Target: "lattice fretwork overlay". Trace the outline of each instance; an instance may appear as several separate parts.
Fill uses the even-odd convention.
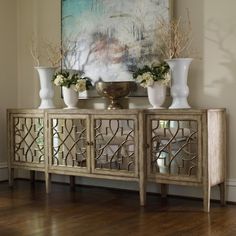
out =
[[[50,133],[52,146],[52,155],[51,164],[55,166],[78,167],[87,167],[87,148],[86,139],[87,125],[85,119],[69,119],[55,118],[51,120],[51,129]]]
[[[44,162],[44,137],[43,120],[42,118],[24,117],[14,117],[13,120],[13,133],[14,131],[13,137],[14,157],[13,155],[14,161],[15,162],[26,162],[38,164]]]
[[[151,127],[152,131],[151,142],[151,164],[150,168],[152,173],[157,173],[177,175],[194,176],[197,174],[198,158],[198,132],[197,121],[190,121],[168,120],[151,120]]]
[[[130,120],[114,119],[106,120],[108,119],[96,119],[94,124],[95,140],[94,149],[95,155],[95,168],[104,169],[123,170],[127,171],[132,172],[134,171],[135,163],[135,141],[134,136],[135,128],[134,130],[135,121],[131,119]]]

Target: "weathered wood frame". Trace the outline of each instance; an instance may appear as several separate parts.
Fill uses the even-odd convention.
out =
[[[150,119],[153,118],[165,120],[168,119],[181,120],[195,120],[198,124],[198,151],[199,155],[198,164],[198,174],[196,179],[189,177],[181,176],[161,175],[157,174],[155,175],[148,173],[147,176],[147,181],[160,183],[163,191],[167,191],[167,185],[170,184],[197,186],[202,187],[203,191],[203,196],[204,212],[210,212],[210,201],[211,187],[219,184],[221,205],[225,205],[226,173],[226,109],[200,109],[196,110],[192,109],[172,110],[162,110],[157,112],[154,110],[145,110],[146,123],[150,125]],[[148,149],[147,165],[148,164],[147,170],[149,173],[150,153]],[[150,127],[148,127],[147,136],[150,136]],[[147,143],[147,147],[151,146]],[[164,192],[161,194],[166,195]]]
[[[203,197],[204,211],[210,212],[210,203],[211,187],[218,184],[220,188],[220,198],[223,205],[225,204],[226,159],[226,113],[225,109],[193,109],[153,110],[141,109],[119,110],[110,111],[106,110],[83,109],[79,110],[65,110],[59,109],[45,110],[9,109],[7,113],[8,129],[8,158],[9,184],[12,186],[14,178],[14,169],[22,169],[29,170],[33,173],[35,171],[41,171],[45,173],[46,191],[50,192],[51,174],[59,174],[73,176],[80,176],[117,180],[134,181],[139,183],[140,201],[140,205],[145,205],[146,201],[146,191],[147,181],[161,184],[162,195],[166,195],[167,185],[172,184],[203,187]],[[149,170],[150,162],[150,145],[148,137],[150,136],[150,120],[154,118],[162,120],[170,119],[179,120],[193,120],[197,122],[198,126],[198,151],[199,155],[198,164],[198,172],[196,178],[182,176],[178,176],[151,174]],[[128,174],[123,171],[95,170],[92,163],[94,156],[92,153],[94,132],[92,129],[95,118],[110,119],[129,119],[134,120],[135,126],[135,160],[136,164],[134,173]],[[51,152],[50,119],[55,118],[86,119],[87,128],[87,155],[88,153],[87,161],[88,165],[87,168],[69,168],[57,167],[50,165]],[[14,144],[13,117],[34,117],[44,119],[44,129],[45,145],[44,149],[45,153],[45,164],[25,163],[14,163]],[[70,179],[74,184],[74,177]]]

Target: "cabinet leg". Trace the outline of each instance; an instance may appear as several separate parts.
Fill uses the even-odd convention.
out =
[[[71,190],[74,190],[75,188],[75,176],[70,176],[70,186]]]
[[[139,184],[139,188],[140,202],[140,206],[145,206],[146,204],[146,184],[147,186],[146,181],[146,168],[145,164],[142,159],[140,162],[140,171]]]
[[[14,168],[8,168],[8,178],[9,186],[12,187],[13,187],[14,181]]]
[[[226,190],[226,186],[225,182],[219,184],[220,193],[220,197],[221,205],[224,206],[226,205],[225,196]]]
[[[146,184],[144,182],[140,181],[139,184],[139,188],[140,202],[140,206],[145,206],[146,204]]]
[[[139,186],[140,203],[140,206],[145,206],[146,204],[146,184],[147,186],[146,181],[146,173],[145,168],[146,168],[144,163],[142,162],[140,162],[140,166],[142,167],[140,171]]]
[[[211,192],[211,188],[209,184],[205,185],[207,186],[203,186],[203,190],[204,194],[203,199],[203,204],[204,212],[209,212],[210,210],[210,200]]]
[[[168,189],[168,185],[166,184],[161,184],[161,196],[162,198],[166,198],[167,197]]]
[[[45,173],[45,178],[46,192],[48,195],[51,191],[51,174],[49,173]]]
[[[30,183],[33,185],[35,182],[35,171],[30,171]]]

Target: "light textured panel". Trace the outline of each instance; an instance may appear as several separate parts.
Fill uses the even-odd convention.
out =
[[[187,175],[189,176],[196,175],[197,171],[198,162],[197,141],[197,122],[195,121],[164,120],[152,120],[151,124],[152,124],[151,151],[151,173],[159,173],[175,175]]]
[[[134,149],[134,120],[119,120],[113,119],[109,120],[103,119],[96,119],[94,128],[95,130],[95,168],[106,169],[123,170],[130,171],[134,171],[135,160]]]
[[[43,119],[39,118],[34,118],[18,117],[14,117],[13,121],[14,139],[14,161],[17,162],[41,163],[45,162],[44,161],[44,140]]]
[[[86,154],[87,156],[86,147],[86,121],[82,119],[65,119],[55,118],[51,120],[51,125],[52,159],[52,165],[56,166],[79,167],[86,167]]]

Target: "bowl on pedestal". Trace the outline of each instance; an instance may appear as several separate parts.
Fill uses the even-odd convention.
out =
[[[121,104],[120,105],[120,100],[125,97],[129,95],[129,94],[135,87],[135,82],[131,81],[121,81],[107,82],[99,80],[100,81],[97,81],[95,85],[97,92],[100,96],[104,97],[109,100],[109,104],[107,108],[108,110],[121,109],[123,108]]]

